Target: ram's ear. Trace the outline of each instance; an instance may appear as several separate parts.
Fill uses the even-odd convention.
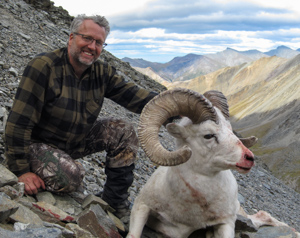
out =
[[[252,147],[257,142],[258,138],[254,136],[249,136],[251,137],[243,138],[239,138],[240,140],[244,145],[245,146],[248,148]]]
[[[166,125],[166,128],[169,133],[174,137],[176,138],[180,138],[185,139],[189,137],[189,136],[185,128],[175,123],[170,123]]]

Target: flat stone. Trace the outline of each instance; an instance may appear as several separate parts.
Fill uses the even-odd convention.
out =
[[[63,237],[66,238],[73,238],[75,237],[75,233],[69,229],[65,227],[58,224],[49,223],[47,222],[43,222],[43,225],[48,228],[57,228],[61,230],[62,232]],[[70,222],[69,224],[71,224]]]
[[[55,228],[38,228],[26,229],[22,231],[11,231],[0,228],[0,237],[11,238],[31,238],[35,237],[44,238],[63,238],[61,229]]]
[[[235,230],[239,231],[244,230],[242,231],[256,232],[257,230],[257,229],[254,225],[251,220],[243,216],[239,215],[237,215],[237,219],[235,225]]]
[[[14,225],[6,223],[0,223],[0,228],[11,231],[12,231],[16,230],[14,229]]]
[[[30,223],[25,223],[27,224],[19,222],[15,222],[14,225],[14,231],[21,231],[27,229],[30,225]]]
[[[121,238],[121,236],[118,232],[117,229],[114,224],[101,207],[97,204],[91,204],[88,208],[81,213],[76,220],[78,225],[82,228],[89,231],[92,234],[97,237],[104,238]]]
[[[13,76],[18,76],[18,71],[14,68],[10,67],[8,70]]]
[[[1,163],[0,165],[0,187],[2,187],[6,185],[13,185],[17,183],[18,183],[18,179],[17,176],[10,171],[4,166]]]
[[[25,188],[25,184],[22,182],[18,182],[18,183],[13,185],[13,188],[18,191],[18,192],[20,196],[17,197],[21,197],[24,196]]]
[[[4,107],[0,107],[0,118],[2,118],[7,117],[8,113],[8,112]],[[1,62],[0,64],[1,66]]]
[[[254,238],[296,238],[296,235],[294,231],[289,227],[282,226],[280,227],[272,227],[264,226],[266,227],[261,227],[255,234],[253,237]]]
[[[3,192],[8,195],[11,199],[15,199],[23,196],[23,194],[24,193],[20,192],[11,186],[7,185],[5,186],[0,188],[0,192]]]
[[[68,195],[62,196],[54,194],[53,193],[53,197],[54,197],[56,201],[55,206],[60,209],[69,214],[73,216],[76,216],[82,212],[83,210],[80,203],[79,203],[73,198]]]
[[[22,205],[19,205],[19,206],[16,212],[15,212],[11,215],[8,217],[14,222],[19,222],[27,224],[30,224],[29,228],[36,228],[41,227],[43,226],[43,222],[37,214],[36,214],[26,207]]]
[[[5,193],[0,193],[0,221],[1,223],[5,221],[13,214],[17,211],[20,205],[14,201],[9,198]]]
[[[39,215],[42,220],[49,222],[61,221],[66,222],[74,222],[75,220],[75,218],[58,208],[50,204],[43,202],[32,203],[34,212],[35,212]]]
[[[20,32],[19,33],[20,35],[27,40],[30,40],[32,38],[28,35],[24,34]]]
[[[113,221],[116,226],[120,231],[125,232],[125,230],[126,230],[124,225],[122,221],[112,213],[108,211],[108,213],[107,211],[108,215],[112,221]]]
[[[91,194],[87,196],[84,200],[82,204],[82,208],[86,208],[92,204],[99,204],[103,210],[113,212],[115,212],[115,210],[111,207],[102,199],[101,198],[96,196],[92,194]]]
[[[36,196],[36,197],[39,202],[43,202],[53,205],[55,205],[56,201],[52,193],[47,191],[43,192],[39,192]]]
[[[16,201],[21,204],[31,209],[32,209],[33,205],[34,202],[35,204],[36,200],[31,196],[27,196],[29,195],[25,196],[24,196],[17,199]]]
[[[81,228],[81,227],[76,224],[70,223],[69,222],[66,226],[66,228],[74,232],[75,236],[75,237],[86,238],[94,238],[95,236],[90,233],[90,232],[86,230]]]

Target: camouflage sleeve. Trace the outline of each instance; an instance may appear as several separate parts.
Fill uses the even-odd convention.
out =
[[[18,176],[29,171],[29,147],[32,129],[39,120],[43,106],[46,84],[50,69],[44,61],[40,59],[33,59],[25,69],[17,91],[13,105],[8,118],[5,130],[5,153],[9,169]]]

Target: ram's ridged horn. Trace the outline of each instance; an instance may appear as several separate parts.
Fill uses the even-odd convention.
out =
[[[156,164],[166,166],[174,166],[185,162],[190,158],[192,151],[187,147],[183,147],[175,151],[168,151],[161,145],[158,137],[158,133],[161,126],[168,118],[180,115],[190,118],[194,124],[200,123],[207,120],[212,120],[218,123],[218,118],[215,110],[212,104],[202,95],[191,90],[180,88],[166,91],[158,95],[149,102],[144,108],[140,117],[140,121],[138,129],[138,133],[141,145],[148,157]]]
[[[223,94],[222,92],[214,90],[209,90],[211,91],[208,91],[203,94],[213,105],[214,106],[218,108],[222,113],[227,120],[229,117],[229,108],[228,104],[227,99]]]

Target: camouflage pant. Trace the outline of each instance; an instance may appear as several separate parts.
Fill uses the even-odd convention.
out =
[[[45,181],[46,189],[52,192],[71,192],[76,190],[81,185],[85,172],[82,165],[74,160],[75,159],[91,154],[105,150],[107,152],[106,163],[106,167],[113,168],[118,168],[132,165],[135,161],[138,148],[138,139],[133,127],[128,123],[121,120],[109,118],[97,120],[88,134],[86,138],[86,147],[83,153],[80,153],[76,151],[64,151],[42,143],[34,143],[30,145],[30,152],[31,156],[30,161],[31,171],[39,176]]]

